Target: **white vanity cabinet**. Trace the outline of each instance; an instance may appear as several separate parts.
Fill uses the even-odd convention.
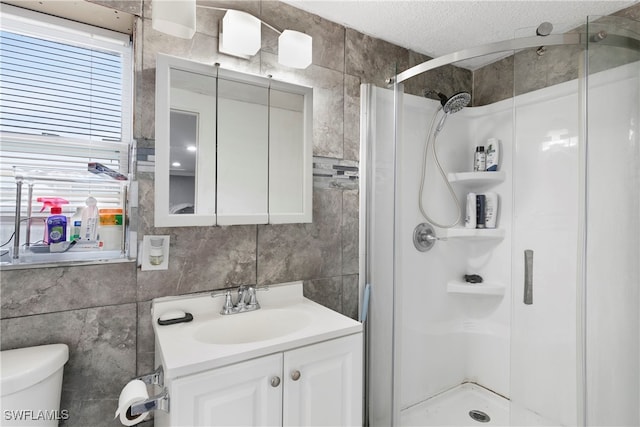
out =
[[[279,353],[173,380],[170,387],[170,414],[162,414],[162,420],[156,419],[156,426],[282,426],[282,385],[272,386],[272,379],[282,378],[282,366],[283,354]]]
[[[362,333],[351,335],[223,367],[173,380],[170,386],[170,412],[156,419],[156,426],[312,426],[360,426],[362,422]]]
[[[362,426],[362,334],[360,333],[292,350],[284,353],[283,426]]]

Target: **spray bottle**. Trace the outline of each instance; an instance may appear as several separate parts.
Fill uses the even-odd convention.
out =
[[[62,242],[66,241],[67,229],[67,217],[63,215],[61,205],[68,204],[68,201],[64,199],[56,197],[40,197],[36,200],[44,204],[40,212],[43,212],[46,208],[50,208],[51,215],[46,219],[44,241],[49,244]]]

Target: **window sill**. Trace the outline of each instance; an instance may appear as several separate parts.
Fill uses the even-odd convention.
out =
[[[14,264],[7,262],[0,263],[0,271],[21,270],[26,269],[47,268],[68,267],[81,266],[100,265],[122,263],[135,263],[137,259],[122,257],[120,258],[103,259],[81,260],[54,261],[44,262],[46,261],[38,262],[22,262]]]

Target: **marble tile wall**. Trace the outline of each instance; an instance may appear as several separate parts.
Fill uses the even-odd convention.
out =
[[[129,379],[153,369],[154,338],[150,320],[151,300],[157,297],[223,289],[243,284],[263,285],[302,279],[307,297],[353,318],[358,317],[358,255],[359,195],[357,174],[359,155],[360,83],[372,83],[380,86],[399,69],[405,69],[427,58],[381,40],[375,39],[277,1],[197,1],[201,5],[231,7],[249,12],[278,27],[304,31],[314,37],[313,64],[305,70],[295,70],[280,66],[277,61],[277,34],[263,26],[263,49],[249,61],[217,54],[218,22],[224,12],[199,8],[197,14],[197,33],[192,40],[178,39],[153,31],[150,0],[86,0],[137,16],[134,40],[135,76],[134,136],[142,150],[154,151],[155,57],[160,52],[211,64],[218,62],[226,68],[263,75],[270,74],[276,79],[312,86],[314,90],[313,155],[317,166],[313,196],[313,223],[305,224],[213,227],[155,228],[153,224],[153,173],[146,171],[137,174],[139,186],[137,215],[132,219],[140,238],[145,234],[167,234],[171,236],[169,269],[165,271],[141,271],[132,263],[3,271],[0,279],[1,305],[1,349],[7,349],[59,342],[66,343],[70,349],[70,360],[65,367],[62,408],[70,411],[70,418],[61,424],[65,426],[95,426],[120,425],[113,418],[120,390]],[[471,72],[450,67],[447,71],[421,77],[407,85],[406,91],[419,94],[429,84],[442,91],[471,90]],[[337,177],[336,170],[348,171],[354,178]],[[321,172],[323,168],[335,174],[331,177]]]
[[[1,306],[1,348],[6,349],[58,342],[68,343],[71,357],[65,368],[62,408],[70,410],[70,418],[61,424],[71,426],[97,426],[118,425],[113,416],[120,388],[132,377],[152,370],[154,340],[150,319],[151,300],[156,297],[214,290],[245,284],[263,285],[284,281],[303,280],[305,293],[309,298],[354,318],[358,316],[358,185],[320,177],[314,180],[314,223],[306,224],[156,229],[153,225],[153,173],[139,173],[139,209],[135,222],[139,234],[170,234],[171,252],[169,270],[160,272],[142,272],[132,263],[4,271],[0,278]],[[203,5],[230,7],[247,11],[278,27],[304,31],[313,36],[314,44],[313,64],[306,70],[291,70],[278,65],[276,57],[277,35],[263,26],[263,50],[248,61],[217,54],[218,21],[222,15],[221,11],[198,9],[196,34],[192,40],[182,40],[155,32],[151,27],[150,1],[146,0],[89,0],[95,3],[136,15],[134,136],[142,148],[154,149],[155,55],[160,52],[212,64],[217,61],[227,68],[259,74],[272,74],[275,79],[314,86],[314,107],[313,152],[317,163],[357,167],[359,158],[360,83],[371,83],[384,87],[396,69],[403,70],[429,58],[365,35],[276,1],[198,1]],[[448,93],[471,89],[475,79],[475,98],[483,102],[507,93],[509,72],[514,65],[496,63],[493,68],[472,72],[450,66],[414,78],[405,85],[405,92],[421,95],[425,88]]]
[[[545,48],[544,54],[538,55],[535,49],[527,49],[474,71],[473,76],[473,106],[485,105],[539,89],[572,80],[578,77],[582,62],[583,48],[579,46],[550,46]],[[595,43],[589,43],[589,72],[594,73],[640,59],[638,53],[627,49],[619,49]],[[615,17],[621,17],[640,21],[640,4],[636,4],[611,15]],[[598,19],[592,18],[590,31],[594,33],[601,29],[610,30],[606,27],[613,22],[612,17],[604,17]],[[612,28],[616,28],[617,34],[624,34],[625,28],[619,28],[617,20]],[[583,27],[575,31],[585,31]]]

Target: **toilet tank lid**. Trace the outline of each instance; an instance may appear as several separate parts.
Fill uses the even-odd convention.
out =
[[[62,367],[68,360],[68,347],[64,344],[51,344],[47,345],[0,351],[0,386],[2,396],[11,394],[31,386],[45,379]]]

